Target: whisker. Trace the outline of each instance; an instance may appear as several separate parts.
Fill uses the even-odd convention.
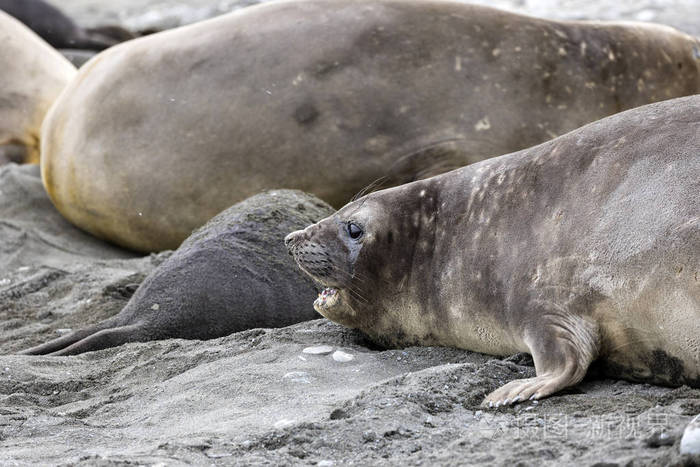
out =
[[[350,294],[363,303],[369,303],[369,300],[367,299],[354,289],[350,287],[346,290],[348,290]]]
[[[348,292],[363,303],[369,303],[369,300],[357,291],[351,284],[345,287]],[[360,282],[364,282],[363,278],[353,276],[348,272],[341,269],[336,265],[331,263],[331,267],[337,271],[349,277],[349,278],[359,280]]]
[[[330,265],[334,270],[343,274],[347,277],[351,279],[356,279],[361,282],[365,282],[366,279],[360,275],[356,274],[352,274],[340,268],[336,265],[331,263]]]
[[[351,202],[353,202],[360,198],[372,190],[372,191],[386,181],[388,177],[387,176],[383,176],[378,178],[369,184],[352,197]]]

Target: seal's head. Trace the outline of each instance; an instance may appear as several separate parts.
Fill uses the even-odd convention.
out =
[[[369,299],[365,296],[369,291],[359,264],[363,261],[363,253],[370,249],[375,237],[372,229],[379,214],[376,209],[376,203],[368,203],[364,199],[349,204],[335,214],[302,230],[293,232],[285,238],[285,243],[289,251],[301,269],[325,287],[314,303],[314,308],[322,315],[341,324],[352,327],[360,327],[357,307]]]
[[[408,296],[411,283],[424,271],[417,267],[416,261],[421,262],[414,254],[422,232],[434,218],[436,197],[420,181],[411,184],[376,192],[350,203],[331,216],[302,230],[291,233],[285,239],[288,250],[302,270],[325,287],[314,303],[314,308],[322,315],[343,325],[364,330],[373,329],[386,310],[394,308]]]

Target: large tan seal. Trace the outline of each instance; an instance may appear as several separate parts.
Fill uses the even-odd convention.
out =
[[[331,320],[359,329],[386,345],[445,345],[499,355],[528,351],[533,356],[537,377],[513,381],[488,395],[485,402],[497,405],[544,397],[580,381],[593,361],[599,358],[611,375],[638,381],[700,387],[700,130],[700,95],[650,105],[609,117],[534,148],[482,162],[449,173],[369,195],[345,206],[335,215],[287,236],[286,242],[300,267],[328,288],[315,302],[315,309]]]
[[[268,188],[296,188],[314,194],[338,208],[372,181],[387,175],[386,184],[400,184],[545,141],[601,117],[650,102],[700,92],[698,41],[670,28],[645,24],[607,24],[546,21],[462,3],[438,1],[355,1],[307,0],[267,3],[204,22],[135,40],[109,49],[84,68],[55,105],[44,126],[42,176],[51,199],[66,218],[91,233],[130,248],[147,251],[176,247],[191,231],[231,204]]]
[[[41,124],[47,111],[59,94],[76,73],[76,68],[28,28],[12,17],[0,10],[0,165],[8,162],[25,163],[39,163],[39,136]]]

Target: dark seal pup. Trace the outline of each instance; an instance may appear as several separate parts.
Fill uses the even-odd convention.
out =
[[[339,208],[361,189],[382,176],[386,186],[401,184],[537,144],[615,112],[661,100],[700,92],[700,47],[696,39],[667,27],[647,24],[546,21],[459,2],[440,1],[306,0],[265,3],[203,22],[137,39],[107,50],[83,67],[52,109],[43,128],[42,175],[48,194],[62,215],[83,230],[128,248],[146,252],[175,248],[192,231],[227,206],[268,188],[295,188],[313,194]]]
[[[316,300],[315,309],[331,320],[358,329],[388,346],[444,345],[498,355],[527,352],[533,355],[537,377],[513,381],[487,395],[485,403],[499,405],[544,397],[580,382],[592,362],[598,358],[611,376],[666,385],[700,387],[700,95],[646,106],[604,119],[536,147],[462,168],[433,178],[370,194],[342,208],[338,213],[287,237],[286,244],[303,270],[328,288]]]
[[[88,328],[28,350],[26,354],[70,355],[120,345],[124,343],[171,338],[210,339],[257,327],[281,327],[319,317],[309,303],[317,293],[313,282],[298,269],[284,248],[283,239],[288,231],[318,220],[334,212],[329,206],[314,197],[296,191],[280,190],[257,195],[226,210],[190,236],[174,254],[146,278],[124,309],[113,317]]]
[[[103,28],[85,29],[80,27],[60,10],[52,5],[42,0],[0,0],[0,9],[13,16],[26,25],[55,48],[60,49],[85,49],[99,51],[115,45],[120,42],[135,37],[127,31],[121,28],[112,26]]]

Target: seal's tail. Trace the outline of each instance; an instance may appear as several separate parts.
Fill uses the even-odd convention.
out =
[[[19,353],[25,355],[71,355],[105,348],[122,344],[134,339],[125,340],[128,336],[123,333],[126,328],[130,328],[133,326],[117,327],[111,327],[115,323],[110,319],[107,320],[82,330],[76,331],[67,335],[37,346],[25,350]]]

